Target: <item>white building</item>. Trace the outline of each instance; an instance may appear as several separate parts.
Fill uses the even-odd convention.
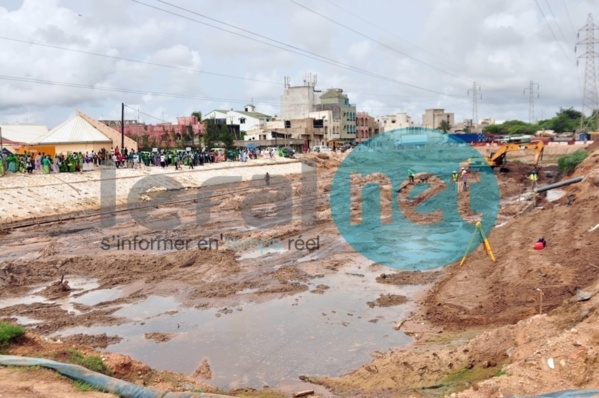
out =
[[[281,97],[281,113],[280,118],[284,120],[303,119],[309,117],[309,113],[313,111],[315,106],[321,103],[320,99],[321,91],[315,89],[317,79],[316,75],[309,74],[305,77],[303,86],[291,86],[289,77],[285,77],[285,89],[283,94]]]
[[[407,113],[403,112],[399,112],[394,115],[383,116],[376,118],[376,121],[379,125],[380,131],[385,132],[397,129],[403,128],[414,127],[414,123],[411,118]]]
[[[445,109],[426,109],[423,115],[422,120],[422,125],[424,128],[437,129],[441,121],[447,121],[450,126],[455,126],[454,113],[445,112]]]
[[[218,123],[229,125],[238,125],[241,132],[242,131],[248,131],[258,129],[262,127],[264,123],[269,122],[272,118],[272,116],[255,111],[255,106],[250,104],[251,105],[246,105],[243,111],[231,110],[228,111],[224,110],[213,110],[204,116],[203,121],[214,120]]]

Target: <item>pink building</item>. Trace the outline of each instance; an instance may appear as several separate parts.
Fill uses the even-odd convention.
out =
[[[373,137],[379,133],[379,127],[374,118],[370,116],[367,112],[357,112],[356,117],[356,142],[361,143]]]
[[[154,125],[150,124],[141,123],[136,120],[125,120],[125,127],[124,131],[126,136],[136,140],[140,149],[150,149],[154,147],[169,148],[192,146],[200,145],[202,137],[206,130],[206,126],[195,116],[182,116],[177,118],[177,123],[163,123]],[[121,120],[101,120],[101,122],[118,131],[121,131]]]

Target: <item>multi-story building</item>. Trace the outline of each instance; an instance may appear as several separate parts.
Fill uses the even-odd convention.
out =
[[[291,87],[287,85],[283,94],[281,97],[281,119],[286,120],[302,119],[308,117],[310,113],[314,110],[314,106],[320,103],[320,97],[321,91],[315,89],[314,85],[308,84],[309,85]]]
[[[378,117],[376,120],[380,127],[381,131],[385,132],[397,129],[403,128],[414,127],[414,123],[411,118],[407,113],[399,112],[394,115],[390,115]]]
[[[285,77],[285,89],[281,99],[281,114],[279,118],[274,118],[249,131],[245,140],[269,139],[268,137],[278,138],[282,134],[288,134],[290,138],[301,141],[305,149],[318,145],[337,144],[344,142],[355,142],[356,132],[356,109],[355,104],[350,104],[347,95],[340,89],[334,88],[327,90],[323,95],[321,90],[315,90],[316,75],[308,75],[304,81],[304,85],[292,87],[289,83],[289,78]]]
[[[454,113],[445,112],[445,109],[427,109],[423,115],[422,120],[422,127],[426,128],[435,129],[439,127],[440,122],[444,120],[449,122],[450,126],[454,126],[455,122],[454,117]]]
[[[348,96],[344,94],[342,89],[336,88],[332,88],[327,90],[324,94],[320,96],[320,104],[314,105],[314,111],[332,111],[332,121],[329,140],[343,142],[355,142],[356,136],[356,108],[355,104],[350,104]]]
[[[358,112],[356,119],[356,143],[361,143],[366,141],[378,134],[379,134],[379,123],[371,116],[366,112]]]

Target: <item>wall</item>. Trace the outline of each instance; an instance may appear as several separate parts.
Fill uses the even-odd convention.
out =
[[[66,144],[58,144],[54,145],[56,154],[72,152],[80,152],[84,154],[93,150],[97,152],[103,148],[110,152],[111,143],[102,142],[104,143],[88,143]],[[120,142],[118,146],[120,147]]]
[[[310,113],[314,110],[314,106],[320,103],[319,95],[320,91],[315,90],[313,86],[299,86],[295,87],[289,87],[285,89],[284,93],[281,97],[281,113],[280,118],[284,120],[302,119],[308,117]]]
[[[121,132],[113,129],[95,119],[88,115],[78,110],[77,113],[98,130],[112,141],[112,144],[115,148],[116,146],[121,147],[122,140],[122,136]],[[138,151],[138,145],[136,141],[126,136],[124,138],[124,147],[132,150]]]

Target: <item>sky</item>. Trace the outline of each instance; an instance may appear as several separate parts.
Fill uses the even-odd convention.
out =
[[[454,113],[456,123],[473,117],[473,90],[476,94],[478,118],[489,117],[499,121],[516,119],[529,121],[530,85],[533,81],[535,120],[551,118],[561,108],[581,109],[585,62],[576,58],[586,51],[585,45],[576,47],[578,30],[586,24],[589,13],[595,12],[595,23],[599,25],[599,0],[251,0],[0,0],[0,123],[40,123],[52,128],[74,115],[77,109],[99,119],[121,119],[121,103],[126,103],[126,118],[155,124],[199,111],[205,114],[214,109],[240,109],[252,102],[259,112],[278,116],[285,75],[293,86],[303,85],[307,75],[317,76],[316,89],[342,88],[357,109],[378,117],[404,111],[419,123],[426,108],[442,108]]]

